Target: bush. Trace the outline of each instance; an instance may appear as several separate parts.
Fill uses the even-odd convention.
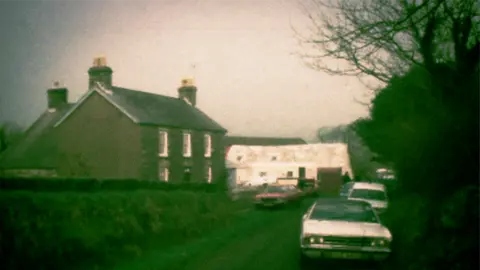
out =
[[[19,178],[0,178],[0,190],[19,190],[42,191],[77,191],[81,192],[104,191],[118,191],[149,190],[185,190],[196,191],[215,192],[223,190],[223,185],[219,184],[197,183],[176,183],[130,179],[121,180],[115,179],[106,179],[74,178],[67,179],[59,178]]]
[[[213,193],[182,191],[148,191],[81,193],[71,192],[43,193],[23,191],[0,191],[1,247],[0,253],[3,260],[4,269],[71,269],[80,264],[88,268],[105,265],[124,256],[138,256],[148,248],[154,246],[158,248],[180,243],[214,229],[229,224],[239,208],[246,208],[242,202],[232,202],[221,193]]]
[[[429,200],[417,195],[397,193],[391,200],[389,208],[382,218],[386,226],[389,227],[394,237],[392,249],[394,253],[393,261],[387,269],[407,269],[411,270],[440,269],[478,269],[478,262],[477,258],[478,250],[478,211],[479,205],[478,200],[479,192],[478,187],[466,187],[445,200],[444,205],[433,205]]]

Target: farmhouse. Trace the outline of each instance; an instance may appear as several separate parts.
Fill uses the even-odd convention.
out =
[[[284,145],[280,146],[256,146],[232,145],[227,153],[227,167],[229,167],[230,175],[234,174],[237,184],[253,180],[258,177],[266,178],[268,182],[275,182],[277,178],[288,177],[301,177],[317,179],[321,181],[319,176],[322,171],[327,171],[338,170],[340,175],[348,174],[352,179],[353,176],[346,144],[339,143],[329,144],[319,143],[315,144]]]
[[[224,137],[227,131],[220,125],[196,107],[197,89],[192,79],[184,79],[178,89],[178,97],[171,97],[123,88],[112,85],[112,69],[106,65],[106,58],[96,58],[92,67],[88,70],[89,78],[89,90],[75,103],[68,103],[68,90],[57,83],[47,91],[48,108],[28,129],[17,144],[10,147],[0,156],[0,169],[3,174],[20,176],[43,175],[63,177],[87,177],[119,179],[137,179],[171,181],[202,181],[211,182],[221,178],[225,169]]]

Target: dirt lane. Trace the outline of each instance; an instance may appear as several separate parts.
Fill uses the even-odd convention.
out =
[[[276,269],[281,270],[294,269],[298,269],[298,237],[300,226],[301,211],[297,210],[280,210],[276,213],[265,212],[265,215],[271,215],[271,220],[266,224],[249,235],[244,235],[232,240],[228,245],[219,248],[216,252],[193,259],[179,269],[192,270],[220,270],[224,269],[237,270],[248,269],[252,270],[259,269]]]
[[[217,233],[207,237],[198,243],[183,247],[174,252],[176,259],[166,262],[166,258],[160,254],[154,255],[152,260],[142,260],[136,264],[116,269],[121,270],[127,269],[136,270],[230,270],[295,270],[300,269],[299,258],[299,238],[301,217],[312,201],[306,201],[302,207],[272,211],[260,211],[254,210],[245,217],[245,223],[234,224],[230,229],[234,233]],[[331,265],[316,265],[309,266],[309,269],[344,270],[373,270],[372,266],[329,264]]]

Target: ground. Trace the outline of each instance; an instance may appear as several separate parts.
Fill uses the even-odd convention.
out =
[[[299,238],[301,217],[310,202],[305,202],[300,208],[282,209],[274,211],[266,211],[250,209],[244,212],[237,222],[225,230],[216,232],[192,243],[174,248],[168,251],[154,251],[132,262],[123,263],[115,268],[121,270],[158,270],[162,269],[177,270],[221,270],[225,269],[234,270],[261,270],[293,270],[300,269],[299,258]],[[334,264],[321,267],[325,269],[337,270],[352,269],[374,269],[369,266],[347,265]],[[311,266],[312,269],[319,269],[319,266]]]

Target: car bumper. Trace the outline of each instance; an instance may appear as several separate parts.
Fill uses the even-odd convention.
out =
[[[286,201],[270,201],[268,202],[258,201],[254,203],[258,206],[265,207],[272,207],[284,205],[286,204]]]
[[[340,246],[336,247],[327,245],[312,245],[308,246],[302,246],[301,249],[302,255],[311,259],[324,259],[347,260],[376,261],[383,261],[387,259],[391,253],[390,249],[386,248],[360,247],[354,247]]]

